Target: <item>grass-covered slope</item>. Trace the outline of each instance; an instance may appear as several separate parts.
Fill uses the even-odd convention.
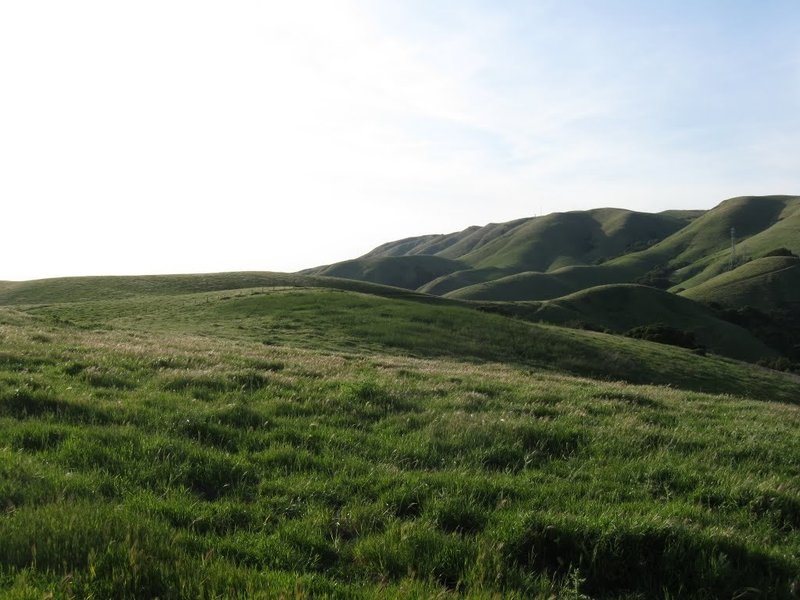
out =
[[[703,210],[679,209],[675,209],[673,210],[665,210],[658,214],[660,214],[677,218],[684,220],[688,223],[703,215],[707,211]]]
[[[715,302],[720,304],[737,307],[752,306],[765,312],[770,312],[791,307],[800,307],[800,258],[787,256],[776,256],[757,259],[705,281],[680,293],[685,297],[705,303]]]
[[[603,335],[539,326],[477,311],[331,289],[284,287],[130,297],[0,309],[0,584],[4,597],[317,598],[550,598],[757,597],[789,599],[800,568],[800,405],[800,383],[723,359],[699,357],[678,349]],[[671,387],[631,385],[608,379],[670,381]],[[597,373],[603,380],[576,377],[567,373]]]
[[[545,272],[572,265],[592,264],[661,240],[685,226],[684,220],[660,214],[639,213],[620,209],[605,208],[586,211],[556,213],[540,218],[531,219],[502,236],[459,258],[477,268],[493,267],[514,270],[518,272],[531,271]]]
[[[473,300],[546,300],[598,285],[618,283],[635,283],[653,275],[680,287],[691,287],[728,269],[730,258],[730,228],[735,227],[739,241],[738,256],[761,256],[781,247],[797,251],[800,238],[800,198],[785,196],[749,197],[731,199],[706,212],[672,235],[644,250],[627,253],[599,265],[569,266],[549,272],[531,272],[508,275],[467,286],[447,293],[450,297]]]
[[[694,334],[698,343],[716,353],[754,362],[777,354],[743,328],[718,318],[712,310],[701,304],[655,288],[628,284],[618,284],[591,288],[554,300],[542,302],[533,317],[556,324],[585,324],[619,333],[623,333],[634,328],[660,323],[676,329]]]
[[[787,242],[779,230],[771,229],[782,221],[795,215],[800,208],[800,198],[789,196],[771,196],[757,197],[749,196],[726,200],[691,223],[681,231],[648,250],[645,254],[655,257],[667,257],[675,264],[686,263],[695,264],[707,259],[719,251],[727,252],[730,247],[730,229],[735,227],[737,239],[741,241],[756,235],[764,235],[771,238],[770,245],[784,246]]]
[[[551,271],[565,266],[593,264],[653,244],[678,230],[687,223],[687,217],[659,214],[639,213],[621,209],[608,208],[555,214],[472,228],[453,234],[404,239],[381,246],[359,259],[306,271],[311,273],[365,280],[403,287],[424,278],[405,275],[407,270],[417,265],[428,265],[428,261],[449,259],[458,263],[433,262],[426,272],[433,275],[438,268],[439,273],[416,286],[430,293],[446,293],[468,285],[486,282],[504,276],[529,271]]]
[[[729,269],[730,261],[730,229],[735,228],[737,243],[737,256],[742,257],[757,258],[783,246],[796,252],[800,251],[800,196],[775,196],[731,198],[695,220],[685,228],[644,252],[620,258],[614,265],[636,266],[640,268],[664,266],[668,269],[675,284],[687,289]]]
[[[759,258],[778,248],[800,252],[800,196],[751,196],[728,199],[710,211],[668,211],[657,214],[638,213],[619,209],[602,209],[561,213],[475,228],[447,236],[426,236],[384,245],[366,256],[398,256],[404,252],[417,255],[428,253],[466,263],[471,268],[452,271],[425,283],[421,291],[464,299],[497,300],[544,300],[603,284],[657,281],[662,285],[688,289],[728,270],[730,263],[730,229],[736,228],[737,256],[743,259]],[[382,282],[392,282],[389,276]]]
[[[414,293],[406,290],[360,281],[329,277],[268,272],[232,272],[226,273],[137,276],[109,276],[71,277],[14,282],[0,281],[0,305],[50,304],[94,300],[107,300],[188,294],[260,287],[322,287],[360,292],[395,298],[411,298],[427,302],[440,302],[438,298]]]
[[[435,279],[464,269],[466,264],[438,256],[420,255],[399,256],[363,258],[347,261],[309,270],[303,273],[314,275],[336,277],[364,281],[414,290]]]
[[[452,304],[429,304],[426,297],[405,300],[335,289],[315,288],[263,288],[171,296],[146,296],[110,301],[92,301],[27,307],[27,313],[85,330],[126,329],[249,340],[267,345],[275,344],[340,352],[395,352],[421,357],[495,361],[601,378],[641,383],[671,384],[698,391],[745,392],[756,398],[793,400],[796,390],[789,380],[772,376],[757,368],[722,359],[708,358],[700,360],[688,350],[598,333],[541,325]]]
[[[424,293],[436,295],[444,295],[450,292],[454,292],[472,285],[477,285],[502,278],[509,273],[501,269],[491,268],[483,269],[467,269],[454,272],[437,278],[420,287],[418,291]]]
[[[620,267],[609,267],[605,265],[596,266],[570,266],[547,273],[535,272],[524,272],[470,285],[445,294],[445,297],[462,300],[517,301],[554,299],[587,288],[612,283],[621,283],[632,280],[637,271]]]
[[[438,255],[447,258],[457,259],[471,251],[484,245],[501,236],[502,236],[530,219],[520,219],[504,223],[493,223],[482,227],[472,226],[462,231],[448,234],[429,235],[411,238],[385,244],[378,247],[366,254],[363,258],[415,255]]]
[[[575,211],[488,225],[484,227],[472,227],[458,233],[436,236],[425,236],[392,242],[376,248],[364,257],[370,257],[427,254],[462,260],[476,268],[491,268],[510,269],[516,272],[533,270],[544,271],[572,264],[591,264],[656,242],[677,231],[695,216],[693,210],[683,214],[662,213],[658,214],[642,213],[622,209],[604,208],[587,211]]]

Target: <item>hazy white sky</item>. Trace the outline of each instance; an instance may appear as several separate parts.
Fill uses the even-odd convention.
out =
[[[671,208],[707,208],[732,195],[800,192],[800,3],[795,0],[580,1],[366,0],[221,1],[133,0],[0,0],[0,196],[3,224],[0,240],[0,279],[24,279],[64,275],[273,270],[289,271],[354,257],[392,239],[556,211],[611,206],[653,211]]]

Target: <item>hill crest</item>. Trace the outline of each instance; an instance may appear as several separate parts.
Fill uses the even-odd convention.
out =
[[[728,271],[730,260],[730,231],[735,229],[738,255],[746,260],[763,256],[776,248],[783,247],[800,253],[800,196],[778,196],[747,196],[732,198],[707,211],[668,211],[648,213],[612,208],[564,212],[472,227],[454,233],[418,236],[387,243],[352,261],[310,269],[304,273],[342,276],[406,287],[422,281],[415,289],[426,293],[470,300],[546,300],[602,284],[635,283],[687,289]],[[428,269],[429,278],[410,278],[398,273],[396,261],[413,256],[419,262],[445,259],[458,262],[440,271]],[[381,273],[377,259],[387,259]]]

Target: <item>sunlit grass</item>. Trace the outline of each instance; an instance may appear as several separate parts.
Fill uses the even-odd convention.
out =
[[[524,341],[529,324],[468,311],[453,312],[309,291],[208,298],[161,299],[159,308],[144,299],[37,309],[34,315],[4,309],[0,320],[0,588],[11,598],[70,597],[446,597],[703,598],[740,596],[788,598],[800,566],[800,408],[789,401],[799,388],[789,380],[747,368],[739,373],[741,394],[713,394],[566,374],[616,369],[627,361],[653,374],[659,357],[678,358],[664,369],[685,369],[678,381],[711,390],[730,362],[693,357],[680,367],[681,351],[630,341],[540,328],[546,352],[576,352],[547,358],[540,346]],[[596,341],[608,358],[591,366],[589,350]],[[745,394],[761,385],[781,402]],[[270,321],[273,342],[265,345],[259,323]],[[370,339],[367,326],[385,320]]]

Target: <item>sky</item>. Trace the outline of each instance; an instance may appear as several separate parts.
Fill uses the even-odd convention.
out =
[[[0,2],[0,281],[75,275],[181,273],[249,270],[292,271],[355,257],[386,241],[561,211],[613,206],[651,212],[681,208],[711,208],[729,196],[800,192],[800,3],[795,0],[306,0],[280,1],[138,0],[12,0]]]

